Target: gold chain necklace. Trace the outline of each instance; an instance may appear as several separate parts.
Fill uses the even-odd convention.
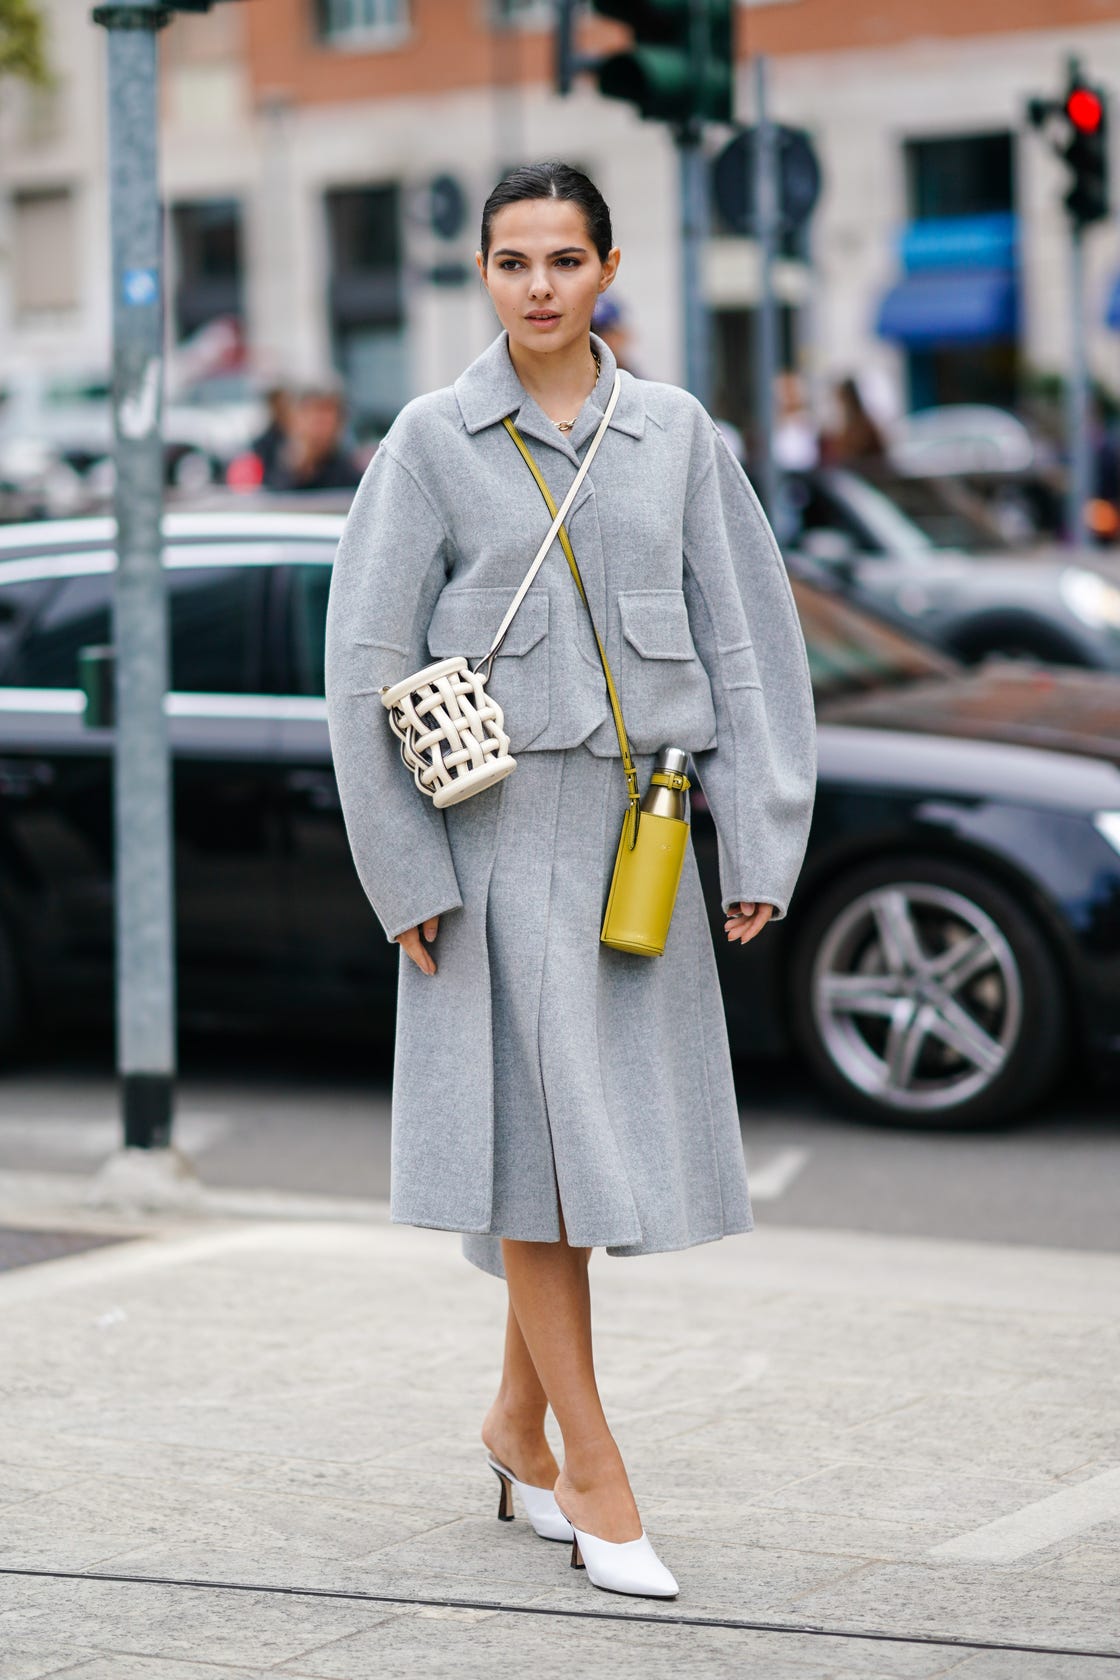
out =
[[[564,421],[553,422],[562,433],[567,433],[572,430],[578,415],[570,420]],[[592,353],[596,372],[596,385],[601,375],[602,369],[600,355],[594,349]]]

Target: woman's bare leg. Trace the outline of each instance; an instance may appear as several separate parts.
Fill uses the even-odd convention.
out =
[[[528,1242],[503,1239],[502,1249],[512,1309],[542,1390],[556,1417],[564,1441],[564,1465],[555,1485],[558,1503],[578,1528],[617,1544],[640,1537],[642,1527],[621,1455],[608,1427],[597,1388],[593,1359],[588,1265],[590,1250],[569,1247],[562,1227],[560,1242]]]
[[[482,1434],[483,1443],[519,1480],[535,1486],[552,1488],[558,1472],[556,1460],[544,1432],[544,1423],[548,1402],[511,1304],[508,1309],[502,1377],[497,1395],[484,1420]]]

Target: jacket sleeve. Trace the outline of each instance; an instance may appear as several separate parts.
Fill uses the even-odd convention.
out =
[[[740,900],[770,902],[776,918],[784,916],[800,869],[808,837],[816,780],[816,742],[813,700],[804,641],[787,574],[775,540],[748,479],[716,427],[704,416],[707,433],[699,449],[684,519],[685,592],[694,641],[711,683],[717,718],[716,747],[694,755],[694,763],[717,829],[723,909]]]
[[[462,906],[442,813],[417,787],[403,762],[378,690],[431,662],[425,640],[435,601],[445,582],[449,548],[444,526],[422,486],[383,443],[364,476],[353,502],[334,563],[327,610],[325,672],[328,724],[335,772],[348,838],[359,878],[389,940],[429,918]]]

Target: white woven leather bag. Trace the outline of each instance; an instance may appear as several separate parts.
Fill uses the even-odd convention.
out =
[[[620,381],[617,375],[602,419],[574,479],[485,656],[472,670],[464,656],[441,660],[380,691],[391,729],[399,739],[402,760],[413,776],[417,788],[441,808],[455,804],[502,780],[516,768],[501,706],[485,691],[492,665],[515,616],[559,532],[609,424],[619,397]]]

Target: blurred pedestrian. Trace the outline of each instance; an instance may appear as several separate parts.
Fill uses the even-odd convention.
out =
[[[775,464],[782,472],[807,472],[817,465],[820,452],[818,427],[808,405],[803,382],[798,374],[788,370],[779,374],[775,382],[775,408],[772,450]]]
[[[362,468],[346,439],[346,412],[342,395],[329,385],[306,387],[298,392],[291,404],[288,434],[276,456],[272,471],[264,475],[264,484],[268,489],[306,492],[355,488],[362,477]]]
[[[292,418],[292,400],[288,387],[276,384],[265,393],[268,417],[268,422],[264,430],[250,445],[250,450],[260,463],[261,482],[268,483],[275,475],[281,458],[289,440]]]
[[[607,340],[590,332],[593,308],[619,269],[609,210],[591,180],[566,164],[515,168],[488,197],[477,264],[504,331],[453,385],[408,404],[380,446],[351,510],[333,568],[326,637],[326,699],[338,789],[358,873],[389,937],[402,945],[393,1094],[392,1218],[463,1233],[467,1258],[509,1286],[504,1371],[481,1431],[507,1520],[516,1491],[538,1535],[570,1542],[597,1587],[643,1596],[675,1597],[678,1585],[651,1548],[595,1386],[587,1263],[595,1246],[623,1256],[679,1249],[752,1225],[736,1097],[707,915],[694,857],[688,852],[666,953],[655,960],[603,946],[599,929],[630,780],[588,614],[611,651],[642,781],[665,744],[692,754],[720,837],[725,937],[744,944],[785,911],[806,843],[815,771],[813,711],[804,646],[786,572],[743,472],[704,409],[684,390],[621,373]],[[453,653],[482,659],[549,523],[543,497],[504,422],[511,417],[552,498],[561,500],[599,433],[602,445],[567,526],[589,590],[583,595],[556,545],[527,595],[491,679],[518,766],[501,784],[440,810],[417,789],[383,713],[382,689]],[[565,1444],[560,1473],[543,1427],[551,1405]]]
[[[592,316],[591,330],[607,343],[615,359],[616,365],[636,377],[641,377],[633,359],[633,335],[629,325],[628,315],[621,302],[604,294],[599,298]]]
[[[822,438],[822,455],[828,465],[880,466],[886,459],[886,444],[880,428],[868,410],[855,379],[849,376],[839,381],[834,388],[833,397],[836,412],[835,423]]]

